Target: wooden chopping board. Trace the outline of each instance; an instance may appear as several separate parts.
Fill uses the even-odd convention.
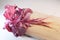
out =
[[[60,18],[58,17],[57,17],[50,15],[44,14],[37,12],[33,12],[32,16],[31,14],[31,19],[36,18],[43,18],[48,17],[43,21],[48,22],[50,23],[48,24],[51,28],[46,27],[44,26],[32,25],[32,27],[29,27],[27,30],[26,34],[39,39],[40,40],[41,37],[43,40],[60,40]]]

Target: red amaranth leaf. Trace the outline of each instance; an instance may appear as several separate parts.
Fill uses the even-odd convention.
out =
[[[12,32],[11,27],[10,28],[9,24],[6,24],[5,28],[10,32]]]
[[[28,27],[32,27],[31,26],[30,24],[37,25],[41,25],[43,26],[50,27],[46,25],[49,23],[43,21],[44,19],[43,17],[43,20],[39,18],[35,19],[30,19],[30,15],[31,15],[33,11],[29,8],[22,8],[24,9],[19,8],[16,6],[7,5],[6,7],[5,5],[5,9],[7,9],[4,14],[4,17],[8,20],[9,20],[5,27],[9,32],[11,32],[16,36],[21,36],[25,34]]]

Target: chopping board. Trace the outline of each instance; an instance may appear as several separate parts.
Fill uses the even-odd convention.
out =
[[[29,27],[27,30],[26,34],[36,38],[40,40],[41,37],[43,40],[60,40],[60,17],[52,16],[54,15],[49,15],[38,12],[34,11],[30,18],[32,19],[35,18],[43,18],[48,17],[43,21],[50,23],[47,25],[51,27],[49,28],[44,26],[38,25],[32,25],[32,27]]]

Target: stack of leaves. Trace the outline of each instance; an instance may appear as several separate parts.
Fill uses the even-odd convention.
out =
[[[8,31],[13,33],[16,37],[21,36],[25,34],[27,29],[32,26],[31,25],[31,24],[36,25],[40,25],[48,27],[50,26],[47,26],[47,22],[42,21],[45,19],[43,18],[44,19],[38,18],[34,19],[30,19],[30,15],[34,12],[29,8],[20,8],[16,6],[7,5],[5,6],[6,12],[5,10],[4,16],[6,19],[7,20],[8,20],[7,24],[5,24],[5,27]]]

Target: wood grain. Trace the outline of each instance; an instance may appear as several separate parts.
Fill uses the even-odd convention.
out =
[[[52,27],[50,28],[44,26],[32,25],[32,27],[29,27],[27,30],[26,34],[34,37],[40,39],[41,38],[45,40],[60,40],[60,18],[58,17],[57,17],[50,15],[45,14],[37,12],[33,12],[32,16],[31,14],[31,19],[36,18],[43,18],[47,17],[48,18],[43,21],[48,22],[49,22],[48,26]]]

